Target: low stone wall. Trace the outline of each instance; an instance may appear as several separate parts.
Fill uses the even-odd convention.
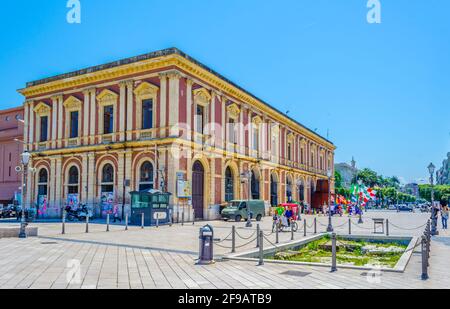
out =
[[[18,226],[16,227],[0,227],[0,238],[18,238],[20,231],[20,227]],[[27,227],[26,229],[26,233],[28,237],[37,237],[38,235],[38,228],[36,227]]]

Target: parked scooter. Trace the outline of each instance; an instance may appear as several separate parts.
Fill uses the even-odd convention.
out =
[[[93,218],[93,214],[89,211],[86,205],[81,205],[75,210],[74,210],[69,206],[68,206],[65,208],[67,216],[67,220],[72,221],[76,220],[76,219],[80,221],[86,221],[86,217],[89,216],[89,220]]]

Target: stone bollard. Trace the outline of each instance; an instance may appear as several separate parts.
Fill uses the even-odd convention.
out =
[[[257,238],[256,247],[257,248],[259,248],[259,236],[260,230],[261,232],[260,226],[261,225],[257,224],[257,231],[256,236],[257,234],[256,240]]]
[[[156,228],[159,228],[159,215],[157,215],[156,222]]]
[[[182,226],[184,226],[185,213],[183,209],[182,214]]]
[[[334,233],[333,232],[331,236],[332,240],[332,261],[331,272],[336,272],[337,270],[337,249],[336,238],[336,234]]]
[[[389,231],[390,233],[389,228],[389,219],[387,219],[386,222],[386,236],[390,236],[389,233],[390,235]]]
[[[144,229],[145,225],[145,215],[143,212],[141,215],[141,229]]]
[[[314,218],[314,234],[317,234],[317,218]]]
[[[129,219],[128,221],[129,218],[127,213],[125,216],[125,230],[128,231],[128,223]]]
[[[231,253],[236,253],[236,228],[233,224],[232,229],[232,248]]]
[[[65,229],[66,217],[66,212],[64,209],[63,213],[62,222],[62,235],[66,234],[65,233]]]
[[[192,223],[193,227],[195,224],[195,212],[193,209],[192,213],[193,211],[192,216],[193,216]]]
[[[109,232],[110,230],[110,215],[108,212],[106,220],[107,222],[106,221],[107,225],[106,232]]]
[[[263,266],[264,264],[264,251],[263,249],[264,245],[263,240],[264,236],[263,231],[260,231],[259,238],[259,244],[260,242],[259,251],[259,261],[258,266]]]
[[[429,279],[428,272],[428,268],[427,245],[427,241],[426,236],[422,236],[422,277],[421,275],[422,280],[427,280]]]
[[[87,214],[86,217],[86,231],[84,232],[89,233],[89,214]]]

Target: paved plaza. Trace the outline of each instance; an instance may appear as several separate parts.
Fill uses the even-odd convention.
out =
[[[245,223],[214,221],[191,224],[144,228],[130,226],[127,232],[123,225],[112,225],[109,233],[104,224],[96,223],[90,224],[89,233],[85,233],[85,223],[71,223],[66,225],[66,235],[61,235],[61,223],[33,223],[39,230],[39,236],[22,240],[15,238],[0,238],[0,288],[85,289],[140,289],[169,288],[192,289],[243,289],[362,288],[366,289],[389,288],[450,288],[450,271],[448,265],[450,257],[450,234],[441,232],[439,237],[433,238],[430,265],[430,280],[421,281],[421,259],[420,248],[416,249],[404,273],[375,273],[359,270],[340,269],[333,274],[328,267],[316,267],[267,263],[262,267],[253,262],[231,261],[222,258],[230,253],[231,241],[226,237],[230,234],[232,225],[236,225],[238,236],[237,245],[239,253],[256,247],[256,223],[250,228],[245,228]],[[420,236],[430,215],[389,212],[368,212],[364,218],[364,224],[357,225],[358,218],[352,218],[352,234],[369,235],[373,233],[373,224],[371,218],[386,218],[391,222],[389,234],[401,236]],[[199,243],[199,228],[205,224],[211,224],[215,230],[215,237],[223,240],[215,248],[216,263],[208,266],[196,265]],[[348,234],[348,216],[332,218],[338,234]],[[275,234],[271,234],[272,221],[269,216],[260,223],[270,242],[275,242]],[[327,217],[318,217],[317,232],[325,232]],[[307,216],[307,236],[313,235],[313,216]],[[280,243],[290,242],[291,233],[280,233]],[[295,235],[296,241],[304,238],[302,227]],[[4,222],[0,226],[14,225],[18,223]],[[268,241],[263,245],[271,246]]]

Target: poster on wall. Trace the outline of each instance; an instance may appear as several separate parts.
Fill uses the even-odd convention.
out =
[[[105,215],[109,213],[110,214],[112,213],[113,209],[114,197],[114,193],[112,192],[103,192],[101,196],[102,213]]]
[[[72,210],[76,210],[79,206],[79,198],[78,194],[68,194],[67,202],[67,206],[69,206]]]
[[[45,216],[47,213],[47,207],[48,209],[47,200],[47,196],[45,195],[39,195],[38,198],[38,215],[41,216]]]
[[[177,182],[177,188],[178,198],[190,198],[191,196],[191,188],[190,183],[189,181],[179,180]]]

